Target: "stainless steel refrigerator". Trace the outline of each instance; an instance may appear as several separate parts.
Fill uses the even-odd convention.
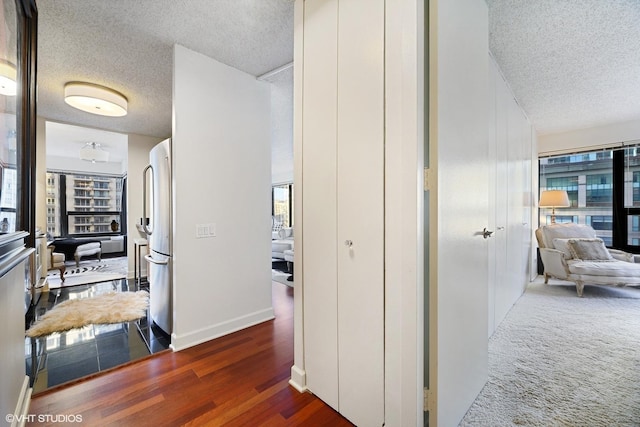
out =
[[[150,163],[143,171],[143,226],[147,236],[149,252],[145,257],[149,264],[148,273],[150,300],[150,314],[152,321],[167,334],[172,334],[173,318],[172,289],[172,223],[171,140],[167,139],[155,146],[150,152]],[[147,216],[147,206],[151,208]]]

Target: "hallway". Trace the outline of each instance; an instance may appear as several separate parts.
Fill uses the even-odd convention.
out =
[[[299,393],[288,384],[293,358],[293,288],[272,281],[274,307],[276,319],[179,352],[166,352],[110,372],[49,393],[45,392],[33,398],[29,412],[37,419],[38,415],[82,415],[82,422],[91,425],[286,425],[351,426],[347,420],[310,393]],[[27,423],[34,426],[43,423]]]

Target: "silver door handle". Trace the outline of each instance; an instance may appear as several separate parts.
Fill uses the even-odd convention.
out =
[[[144,257],[148,262],[159,265],[166,265],[168,264],[168,260],[161,261],[156,259],[149,255],[145,255]]]
[[[152,229],[148,226],[147,221],[146,207],[147,201],[147,190],[146,192],[147,184],[147,172],[150,168],[152,172],[152,177],[153,179],[153,169],[152,165],[149,165],[144,168],[143,173],[143,215],[142,220],[143,224],[142,225],[144,232],[148,235],[152,235]],[[154,185],[152,178],[151,185]]]
[[[487,230],[486,226],[483,230],[482,234],[484,239],[486,239],[490,237],[495,232]]]
[[[346,244],[344,245],[350,248],[353,246],[353,241],[351,240],[345,240],[344,244]]]

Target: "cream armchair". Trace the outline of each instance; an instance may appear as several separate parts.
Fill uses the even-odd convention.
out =
[[[61,282],[64,282],[65,279],[64,274],[66,269],[65,264],[65,255],[62,253],[58,253],[54,252],[56,246],[52,245],[48,245],[49,257],[49,263],[48,270],[57,269],[61,272],[60,273]]]
[[[582,297],[585,283],[619,286],[640,285],[640,258],[636,255],[618,250],[606,248],[603,241],[597,237],[594,229],[587,225],[568,223],[570,224],[554,224],[543,226],[536,230],[536,236],[540,250],[540,254],[544,267],[544,279],[547,284],[549,277],[575,282],[578,296]]]

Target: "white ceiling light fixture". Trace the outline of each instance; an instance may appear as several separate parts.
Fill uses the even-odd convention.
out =
[[[16,66],[10,62],[2,59],[0,59],[0,94],[7,96],[15,96],[17,93],[17,73]]]
[[[64,92],[65,102],[69,105],[80,110],[94,114],[113,117],[120,117],[127,115],[128,103],[127,98],[119,92],[106,87],[94,84],[81,82],[70,82],[65,85]]]
[[[107,162],[109,159],[109,152],[108,152],[101,148],[101,144],[93,142],[87,142],[80,150],[80,159],[94,163],[99,162]]]

